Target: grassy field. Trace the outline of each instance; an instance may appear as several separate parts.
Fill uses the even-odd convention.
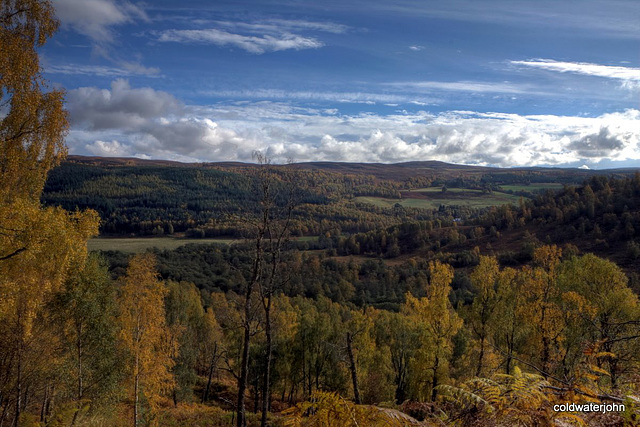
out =
[[[442,187],[428,187],[424,188],[412,189],[411,192],[426,193],[434,193],[438,194],[442,193]],[[483,192],[480,190],[471,189],[465,188],[448,188],[446,193],[473,193],[480,194]]]
[[[449,205],[461,206],[482,207],[497,206],[510,203],[517,204],[519,200],[519,196],[504,194],[498,194],[494,193],[493,195],[487,195],[483,197],[465,198],[467,199],[455,198],[421,199],[406,198],[404,199],[391,199],[376,197],[357,197],[354,201],[371,204],[380,207],[388,208],[392,207],[397,203],[404,207],[408,207],[430,209],[437,209],[440,205],[451,206]]]
[[[117,250],[128,253],[140,253],[144,252],[149,248],[156,248],[162,250],[172,250],[187,244],[215,244],[226,245],[241,241],[241,239],[230,239],[214,238],[192,239],[169,237],[125,237],[119,238],[98,237],[88,240],[88,247],[89,251],[102,250],[100,251]],[[296,241],[305,242],[316,241],[319,236],[304,236],[291,239]]]
[[[535,192],[548,189],[554,190],[558,190],[563,188],[563,184],[555,183],[535,183],[528,185],[502,185],[500,186],[503,190],[508,191],[510,190],[515,192],[522,191]]]
[[[412,198],[408,197],[401,199],[392,199],[377,197],[364,196],[355,198],[355,201],[365,203],[372,204],[379,207],[388,208],[393,207],[397,203],[404,207],[431,209],[436,209],[441,205],[449,206],[453,205],[458,206],[467,206],[480,208],[492,206],[497,206],[510,203],[518,205],[519,196],[495,192],[491,194],[482,194],[480,190],[458,189],[449,189],[446,194],[442,194],[440,188],[433,189],[424,189],[412,190],[413,192],[426,193],[437,193],[437,197]]]
[[[129,253],[139,253],[144,252],[149,248],[157,248],[163,250],[167,249],[171,250],[187,244],[210,244],[215,243],[225,245],[232,243],[237,240],[229,239],[191,239],[167,237],[152,237],[150,238],[144,237],[110,238],[100,237],[89,239],[88,244],[89,251],[100,250],[104,251],[111,250],[117,250]]]

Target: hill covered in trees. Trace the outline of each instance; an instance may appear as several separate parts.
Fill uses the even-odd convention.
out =
[[[581,170],[521,169],[506,170],[450,165],[438,162],[413,162],[393,165],[310,163],[273,167],[276,173],[296,182],[296,222],[293,226],[293,235],[319,235],[331,230],[350,233],[379,229],[411,219],[416,220],[471,217],[487,206],[517,201],[519,195],[531,197],[548,183],[577,185],[593,173]],[[108,159],[73,157],[50,173],[42,198],[43,204],[60,206],[68,210],[88,208],[96,210],[102,219],[100,232],[111,235],[147,235],[187,233],[192,236],[243,236],[243,224],[237,219],[258,212],[254,178],[256,165],[235,163],[203,164],[185,164],[134,159]]]

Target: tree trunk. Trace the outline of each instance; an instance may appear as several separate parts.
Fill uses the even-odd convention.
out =
[[[82,349],[82,342],[81,338],[82,332],[82,324],[77,329],[77,347],[78,369],[78,382],[77,399],[78,401],[82,400],[83,394],[83,380]]]
[[[201,403],[205,403],[208,399],[213,375],[215,368],[216,363],[217,365],[217,344],[218,343],[214,344],[214,353],[212,357],[209,369],[207,385],[206,386],[205,391],[203,395]]]
[[[480,348],[477,367],[475,375],[477,377],[481,377],[485,348],[485,339],[484,330],[480,340]]]
[[[0,427],[3,427],[4,425],[4,421],[6,417],[9,406],[10,406],[8,401],[4,401],[2,407],[2,413],[0,416]]]
[[[354,355],[352,346],[353,336],[348,332],[346,336],[347,350],[350,364],[350,368],[352,380],[354,396],[354,400],[356,404],[361,404],[360,394],[359,392],[357,372],[357,368]]]
[[[265,369],[262,388],[262,404],[261,427],[266,427],[267,423],[267,417],[270,407],[270,373],[272,354],[272,337],[270,313],[271,305],[271,294],[269,294],[267,302],[265,306],[265,326],[266,346]]]
[[[13,424],[14,427],[19,427],[19,420],[21,412],[22,406],[22,353],[23,349],[22,336],[22,328],[20,328],[20,336],[17,342],[17,367],[16,390],[16,402],[14,419]]]
[[[433,372],[432,392],[431,399],[432,402],[435,402],[437,395],[437,386],[439,385],[437,372],[439,367],[439,358],[436,354]]]
[[[249,287],[247,291],[244,314],[245,314],[244,336],[243,343],[241,365],[241,373],[238,381],[237,418],[237,427],[246,427],[245,400],[245,395],[247,387],[248,378],[250,335],[250,324],[248,316],[250,316],[250,307],[251,303],[250,299],[251,287]]]
[[[251,333],[250,328],[250,322],[249,318],[251,309],[251,300],[252,284],[250,284],[247,290],[247,293],[245,301],[244,313],[245,317],[244,322],[244,333],[241,363],[241,373],[238,381],[237,418],[237,427],[246,427],[245,399],[245,395],[248,384],[249,358],[249,350]]]
[[[260,385],[260,379],[258,375],[256,375],[254,385],[254,406],[253,413],[257,415],[260,404],[260,392],[259,387],[260,389],[259,383]]]
[[[512,331],[510,335],[507,336],[507,343],[508,349],[506,365],[506,373],[507,375],[511,375],[511,368],[513,357],[514,350],[515,346],[515,339],[513,331]]]
[[[134,404],[133,423],[133,427],[137,427],[138,423],[139,398],[139,356],[137,351],[136,354],[135,362],[134,394]]]
[[[46,425],[46,413],[47,403],[49,391],[49,388],[48,384],[45,388],[44,394],[41,407],[40,420],[40,422],[44,425]]]
[[[71,426],[75,425],[77,418],[82,406],[83,388],[83,376],[82,353],[82,342],[81,338],[82,334],[82,324],[76,324],[77,342],[76,341],[77,352],[78,377],[77,390],[77,408],[75,412],[71,422]]]
[[[244,307],[244,333],[241,364],[241,372],[238,381],[238,388],[237,411],[238,415],[236,423],[237,427],[246,427],[245,395],[248,385],[249,357],[249,351],[251,335],[251,299],[254,287],[259,281],[261,277],[262,261],[262,241],[267,223],[269,218],[269,214],[267,210],[263,211],[262,227],[258,231],[256,239],[256,249],[255,258],[253,262],[251,279],[248,284]]]

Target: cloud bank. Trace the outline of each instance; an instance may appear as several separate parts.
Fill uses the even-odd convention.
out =
[[[132,88],[126,80],[115,80],[110,89],[80,88],[69,92],[68,107],[71,113],[72,130],[68,140],[72,153],[111,156],[134,156],[189,161],[250,161],[253,150],[261,150],[278,162],[292,157],[295,161],[346,161],[387,163],[420,160],[438,160],[455,163],[495,166],[582,165],[593,167],[604,161],[640,160],[640,110],[634,109],[592,117],[526,115],[454,111],[436,114],[420,111],[412,113],[401,111],[387,115],[367,113],[343,116],[336,111],[294,107],[288,104],[267,101],[205,106],[184,105],[168,93],[147,88]]]

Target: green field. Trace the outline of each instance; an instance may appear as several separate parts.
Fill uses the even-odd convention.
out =
[[[98,237],[88,240],[88,247],[89,251],[102,250],[100,251],[117,250],[129,253],[139,253],[144,252],[149,248],[165,249],[172,250],[187,244],[216,244],[226,245],[234,242],[238,240],[228,239],[191,239],[167,237],[148,237],[112,238]]]
[[[480,208],[492,206],[497,206],[511,203],[517,205],[520,197],[519,196],[502,193],[484,194],[478,190],[467,190],[463,192],[475,194],[469,197],[461,197],[460,195],[449,197],[445,195],[440,195],[436,198],[414,198],[392,199],[377,197],[364,196],[355,198],[356,202],[368,203],[379,207],[388,208],[394,207],[398,203],[404,207],[431,209],[437,209],[441,205],[449,206],[453,205],[458,206],[466,206]],[[460,190],[451,193],[461,193],[464,189],[455,189]],[[431,192],[427,191],[414,190],[414,192]]]
[[[471,193],[480,194],[483,192],[480,190],[464,188],[448,188],[446,193]],[[411,192],[428,193],[442,193],[442,187],[428,187],[424,188],[412,189]]]
[[[528,185],[503,185],[499,186],[505,191],[509,191],[510,190],[516,192],[521,191],[536,192],[548,189],[554,190],[558,190],[563,188],[563,184],[555,183],[535,183]]]
[[[231,239],[213,238],[193,239],[170,237],[125,237],[119,238],[98,237],[88,240],[88,251],[102,251],[117,250],[128,253],[141,253],[150,248],[156,248],[162,250],[172,250],[187,244],[215,244],[226,245],[241,241],[241,239]],[[296,241],[303,242],[317,241],[318,236],[302,236],[291,238]]]

